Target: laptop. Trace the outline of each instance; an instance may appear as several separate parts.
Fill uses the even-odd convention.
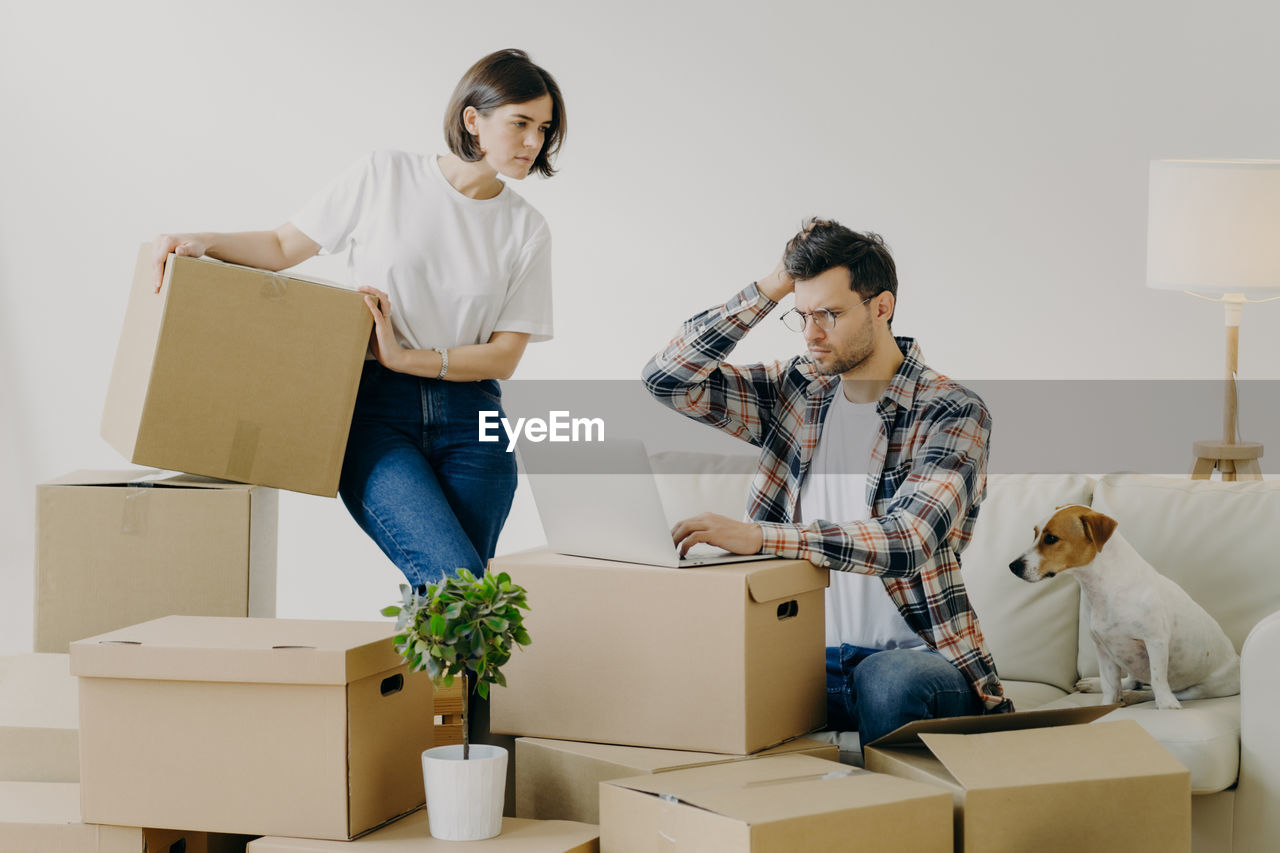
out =
[[[538,510],[550,549],[561,554],[677,568],[681,568],[777,558],[770,554],[739,555],[704,544],[695,545],[683,559],[674,544],[647,452],[640,440],[613,439],[601,444],[552,445],[521,440],[517,449]]]

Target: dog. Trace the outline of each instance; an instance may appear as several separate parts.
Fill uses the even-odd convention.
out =
[[[1079,681],[1077,691],[1102,692],[1104,703],[1139,701],[1154,697],[1158,710],[1181,709],[1179,701],[1239,694],[1239,655],[1217,622],[1176,583],[1158,573],[1116,530],[1119,522],[1086,506],[1071,505],[1058,508],[1043,524],[1035,528],[1035,545],[1009,564],[1011,572],[1027,582],[1037,582],[1068,571],[1079,584],[1090,610],[1089,630],[1097,649],[1100,678]],[[1150,692],[1125,693],[1140,683],[1150,685]]]

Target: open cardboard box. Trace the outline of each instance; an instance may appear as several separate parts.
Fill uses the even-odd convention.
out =
[[[720,764],[603,782],[600,791],[601,846],[604,853],[650,853],[654,851],[716,851],[720,853],[791,853],[810,850],[891,849],[898,853],[950,853],[952,842],[951,802],[947,792],[936,786],[878,774],[805,755],[789,755]]]
[[[516,764],[516,815],[523,818],[572,820],[599,824],[599,783],[613,779],[784,754],[803,754],[833,761],[838,760],[839,752],[837,745],[802,738],[750,755],[730,755],[532,738],[520,738],[515,741]]]
[[[248,853],[358,853],[366,849],[380,853],[443,853],[447,851],[475,853],[599,853],[599,828],[593,825],[563,821],[539,821],[504,817],[501,834],[489,839],[460,842],[442,841],[429,836],[429,823],[426,809],[420,811],[353,842],[322,841],[275,837],[265,837],[254,840],[248,845]]]
[[[66,653],[72,641],[172,614],[270,617],[275,615],[278,495],[274,489],[148,469],[116,471],[77,471],[36,486],[36,554],[34,644],[35,651]]]
[[[425,802],[420,753],[432,745],[432,688],[426,673],[411,673],[392,645],[392,623],[172,616],[76,642],[71,645],[71,672],[79,677],[82,809],[84,820],[96,823],[348,840],[418,808]]]
[[[1190,849],[1190,773],[1134,720],[1087,724],[1113,710],[1116,705],[930,720],[911,723],[869,744],[863,752],[866,769],[944,787],[954,799],[956,851],[967,853],[1074,853],[1085,850],[1095,853],[1171,853]]]
[[[161,293],[155,294],[151,245],[143,245],[139,251],[122,333],[111,376],[102,423],[102,436],[132,463],[334,497],[373,321],[360,293],[332,284],[200,258],[169,255]]]
[[[825,722],[824,605],[827,572],[801,560],[774,560],[677,569],[567,556],[540,549],[493,559],[489,572],[505,572],[526,589],[530,610],[524,622],[535,643],[514,653],[504,670],[508,685],[493,692],[491,729],[496,733],[731,754],[751,754],[816,729]]]

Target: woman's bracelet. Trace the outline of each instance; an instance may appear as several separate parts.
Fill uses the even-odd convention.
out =
[[[449,358],[447,348],[435,347],[434,350],[441,355],[442,362],[442,366],[436,378],[441,380],[445,378],[449,365]]]

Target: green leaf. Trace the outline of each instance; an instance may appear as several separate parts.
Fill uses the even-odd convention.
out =
[[[489,693],[489,685],[482,681],[476,685],[476,691],[479,696],[484,699],[488,699]]]
[[[441,635],[445,632],[446,624],[445,617],[439,614],[435,614],[431,618],[429,626],[430,633],[437,636]]]
[[[398,616],[401,612],[402,608],[398,606],[392,605],[383,608],[380,612],[385,617],[391,617]]]
[[[515,642],[521,645],[528,645],[531,643],[531,639],[527,631],[522,627],[518,627],[514,634],[514,638]]]

